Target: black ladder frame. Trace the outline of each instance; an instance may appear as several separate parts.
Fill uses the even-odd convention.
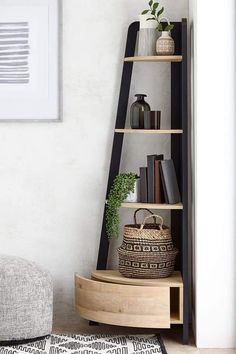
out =
[[[171,155],[175,165],[178,180],[182,197],[183,210],[171,210],[171,228],[177,246],[180,252],[176,264],[176,269],[180,270],[182,274],[184,286],[184,302],[183,341],[186,345],[189,340],[189,317],[190,313],[189,304],[190,291],[189,278],[189,267],[188,210],[188,96],[187,37],[187,20],[182,18],[182,22],[173,22],[174,28],[172,31],[172,36],[175,42],[175,54],[184,56],[182,62],[171,62],[171,129],[183,129],[183,134],[177,135],[171,133]],[[124,129],[126,119],[129,96],[133,67],[134,62],[124,62],[121,83],[116,122],[115,129]],[[107,197],[115,177],[119,174],[120,163],[123,143],[124,134],[115,132],[114,137],[106,196]],[[106,223],[105,216],[106,206],[105,204],[97,265],[97,270],[105,270],[107,265],[107,260],[109,248],[108,238],[106,234]],[[135,53],[136,42],[139,29],[139,22],[134,22],[129,26],[125,53],[125,57],[133,57]]]

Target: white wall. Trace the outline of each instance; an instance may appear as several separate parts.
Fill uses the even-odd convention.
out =
[[[55,308],[57,324],[74,323],[80,320],[74,312],[73,295],[73,278],[75,270],[87,277],[96,265],[102,216],[115,119],[127,28],[130,22],[134,21],[146,4],[147,0],[98,0],[91,2],[84,0],[63,0],[64,12],[63,16],[64,96],[64,123],[22,123],[0,124],[0,209],[1,221],[0,225],[1,253],[17,255],[33,260],[44,266],[52,272],[55,285]],[[146,66],[137,64],[135,68],[136,78],[132,84],[131,96],[140,91],[148,94],[148,101],[154,109],[160,108],[163,112],[163,126],[168,126],[170,117],[170,73],[168,64],[151,64]],[[145,156],[149,153],[164,152],[169,155],[169,138],[163,137],[158,141],[145,138],[141,140],[136,137],[125,141],[124,156],[122,163],[122,170],[136,171],[139,166],[146,163]],[[179,20],[188,14],[188,0],[180,0],[176,2],[165,0],[166,14],[172,20]],[[130,213],[126,211],[125,220],[130,222]],[[116,257],[111,256],[111,263],[116,265]],[[110,254],[115,254],[114,246]]]
[[[195,52],[194,57],[196,87],[195,94],[195,113],[196,191],[196,235],[195,239],[196,261],[196,334],[198,347],[236,347],[236,230],[235,217],[236,207],[235,202],[236,160],[235,137],[236,130],[235,115],[235,27],[236,21],[234,0],[227,0],[221,7],[213,0],[206,1],[193,1],[193,8]]]

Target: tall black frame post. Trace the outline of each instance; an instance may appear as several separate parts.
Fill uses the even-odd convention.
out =
[[[181,110],[181,63],[177,63],[173,62],[171,65],[171,129],[182,129],[182,123],[181,119],[182,115]],[[171,227],[175,245],[179,249],[179,253],[176,260],[176,270],[182,270],[182,210],[171,210]],[[174,163],[181,194],[182,195],[181,181],[182,177],[181,145],[181,135],[171,134],[171,158],[173,159]],[[175,51],[176,55],[182,55],[181,46],[181,22],[174,22],[174,28],[172,31],[172,36],[174,40],[175,44]]]
[[[183,205],[182,222],[183,226],[182,247],[182,261],[183,265],[182,269],[182,273],[184,285],[184,314],[183,337],[183,342],[187,344],[189,339],[189,328],[190,300],[189,265],[190,267],[188,253],[189,255],[189,249],[188,216],[188,187],[189,158],[188,149],[188,62],[187,39],[187,19],[182,20],[181,43],[183,59],[181,67],[181,92],[182,98],[181,103],[183,136],[182,139],[182,169],[183,173],[182,178],[182,191]]]
[[[180,250],[177,263],[176,268],[180,270],[182,274],[184,286],[184,300],[183,308],[184,312],[183,317],[183,343],[187,344],[189,340],[189,298],[190,294],[189,279],[188,237],[188,102],[187,59],[187,20],[183,19],[181,23],[176,23],[172,34],[175,41],[176,49],[176,54],[180,54],[184,57],[181,63],[171,63],[171,123],[172,129],[179,128],[183,128],[183,134],[179,136],[175,135],[171,136],[171,154],[174,161],[182,198],[183,207],[183,211],[171,211],[171,226],[174,239],[179,250]]]
[[[118,105],[115,128],[119,129],[123,129],[125,125],[129,96],[133,67],[133,62],[124,62],[121,82],[120,93]],[[106,196],[106,200],[109,192],[115,177],[118,175],[119,171],[121,156],[124,134],[116,134],[115,132],[113,143],[110,166],[107,189]],[[106,221],[105,217],[106,211],[106,204],[104,210],[101,235],[98,255],[97,266],[97,270],[102,270],[106,269],[108,256],[109,246],[108,238],[106,232]],[[134,56],[138,31],[139,31],[139,22],[134,22],[129,26],[125,53],[125,57],[130,57]]]

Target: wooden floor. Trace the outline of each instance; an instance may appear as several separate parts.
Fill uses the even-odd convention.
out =
[[[204,354],[236,354],[236,349],[197,349],[194,344],[193,339],[191,345],[185,346],[181,344],[181,334],[179,330],[172,331],[166,330],[162,330],[157,332],[161,334],[165,344],[168,354],[184,354],[186,353],[191,354],[195,354],[199,353]],[[93,334],[97,333],[118,334],[155,334],[152,330],[148,330],[110,326],[102,325],[89,327],[87,321],[82,321],[80,325],[76,327],[72,327],[54,328],[54,333],[89,333]]]

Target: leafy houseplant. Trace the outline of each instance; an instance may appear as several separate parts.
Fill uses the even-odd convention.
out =
[[[122,173],[117,176],[114,181],[111,189],[108,196],[106,212],[106,228],[108,239],[118,238],[119,234],[119,228],[120,224],[119,219],[119,209],[122,203],[127,197],[130,192],[134,192],[135,183],[137,178],[137,175],[133,173]]]
[[[156,51],[158,55],[173,55],[175,51],[175,45],[174,41],[171,36],[171,31],[174,27],[174,25],[170,23],[168,19],[164,17],[159,17],[163,14],[164,10],[164,6],[159,9],[159,3],[154,0],[150,0],[149,3],[149,9],[143,11],[142,14],[147,16],[151,15],[147,19],[147,21],[156,21],[157,25],[156,30],[160,32],[161,32],[161,36],[157,39],[156,46]],[[161,22],[163,20],[167,21],[167,25]]]
[[[157,22],[157,25],[156,30],[160,32],[165,31],[166,33],[166,31],[170,32],[174,27],[174,25],[169,23],[167,23],[166,27],[162,22],[161,24],[161,20],[160,16],[163,14],[164,10],[164,7],[159,8],[159,2],[157,2],[154,0],[150,0],[148,4],[149,4],[149,9],[144,10],[141,15],[145,15],[150,14],[150,17],[146,19],[149,21],[153,20]]]

